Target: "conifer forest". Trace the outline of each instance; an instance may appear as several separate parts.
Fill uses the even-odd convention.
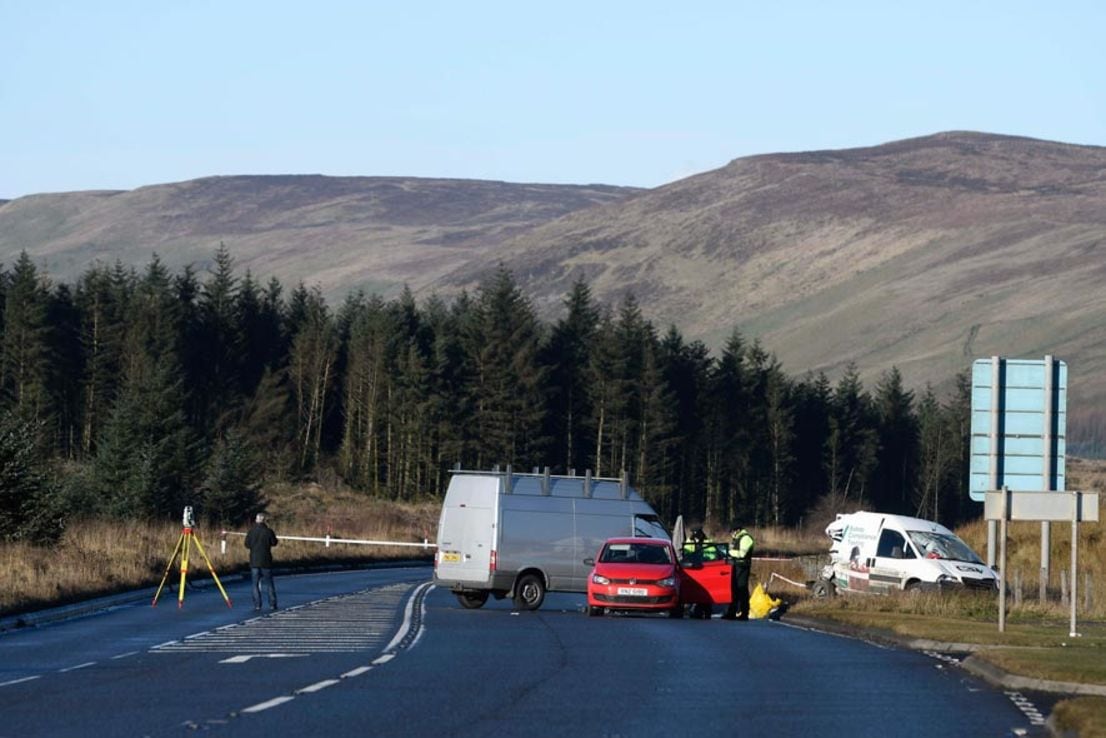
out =
[[[916,514],[952,525],[971,515],[967,493],[970,388],[966,371],[949,397],[906,388],[894,367],[867,389],[853,366],[832,382],[824,373],[790,377],[773,355],[735,329],[717,353],[682,336],[679,328],[653,326],[632,295],[616,305],[597,304],[585,282],[574,284],[553,322],[543,322],[510,273],[500,268],[471,293],[417,301],[408,290],[392,300],[357,293],[329,306],[319,290],[237,272],[230,250],[220,245],[208,270],[171,273],[156,256],[142,269],[97,263],[72,284],[54,284],[26,253],[0,271],[0,540],[54,540],[73,516],[172,519],[188,504],[204,519],[239,525],[263,503],[266,482],[338,481],[365,495],[403,501],[441,497],[451,468],[534,470],[627,478],[663,516],[713,524],[796,525],[819,506]]]

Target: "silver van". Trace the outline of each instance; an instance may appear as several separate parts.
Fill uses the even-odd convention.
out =
[[[433,581],[453,591],[463,608],[481,608],[490,594],[498,599],[511,595],[517,608],[527,610],[539,609],[547,591],[584,593],[591,566],[583,561],[594,556],[608,538],[620,536],[668,537],[658,515],[625,480],[586,476],[559,476],[546,473],[516,474],[508,467],[506,472],[480,472],[456,470],[452,474],[440,515]]]

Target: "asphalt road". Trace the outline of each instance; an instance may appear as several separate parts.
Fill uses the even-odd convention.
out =
[[[215,589],[187,594],[184,608],[177,610],[175,595],[152,609],[146,601],[59,623],[0,634],[0,736],[180,736],[199,732],[230,736],[535,736],[558,735],[614,737],[708,735],[767,736],[985,736],[1044,735],[1030,709],[967,675],[950,658],[891,649],[767,621],[677,620],[654,616],[585,617],[582,596],[552,594],[539,612],[515,612],[508,601],[491,601],[481,610],[462,610],[449,592],[431,587],[427,567],[277,578],[283,610],[254,617],[244,582],[227,583],[236,608],[228,609]]]

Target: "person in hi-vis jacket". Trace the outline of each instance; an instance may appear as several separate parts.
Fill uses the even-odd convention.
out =
[[[729,554],[733,565],[731,575],[731,602],[722,617],[731,620],[748,620],[750,596],[749,585],[754,539],[745,528],[736,523],[731,527],[732,533]]]

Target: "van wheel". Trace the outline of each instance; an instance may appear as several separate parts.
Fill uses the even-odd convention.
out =
[[[457,600],[464,609],[477,609],[481,607],[487,602],[489,592],[485,591],[477,592],[460,592],[456,593]]]
[[[519,578],[516,586],[513,602],[518,610],[536,610],[541,606],[545,595],[545,587],[542,578],[535,574],[526,574]]]
[[[587,609],[587,614],[592,617],[598,616],[602,616],[604,613],[604,607],[588,606]]]
[[[812,588],[812,593],[815,598],[824,598],[833,597],[836,593],[836,588],[833,582],[827,579],[819,579],[814,584]]]

